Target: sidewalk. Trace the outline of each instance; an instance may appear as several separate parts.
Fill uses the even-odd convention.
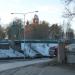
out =
[[[44,59],[40,59],[29,61],[19,61],[10,63],[6,63],[0,64],[0,72],[3,71],[16,68],[26,66],[34,64],[47,62],[54,60],[52,59],[46,58]]]

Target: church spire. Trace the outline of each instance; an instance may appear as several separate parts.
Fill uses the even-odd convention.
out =
[[[38,24],[39,23],[39,19],[38,15],[35,14],[33,20],[33,24]]]

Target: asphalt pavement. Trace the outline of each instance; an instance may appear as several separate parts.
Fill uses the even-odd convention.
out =
[[[73,68],[68,67],[70,66],[59,66],[53,65],[49,65],[49,62],[45,62],[47,63],[42,63],[34,64],[29,66],[21,67],[13,69],[0,72],[0,75],[75,75],[75,69]]]
[[[21,61],[16,61],[9,63],[11,62],[1,63],[0,66],[0,72],[3,71],[12,69],[21,67],[31,65],[39,63],[43,63],[52,61],[53,59],[48,58],[44,58],[42,59],[37,59],[29,61],[23,61],[25,60]]]

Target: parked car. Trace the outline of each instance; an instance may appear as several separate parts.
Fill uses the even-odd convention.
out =
[[[58,56],[57,55],[57,48],[55,47],[50,47],[49,51],[50,57]]]

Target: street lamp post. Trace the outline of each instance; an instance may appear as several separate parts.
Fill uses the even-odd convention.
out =
[[[26,55],[25,48],[25,18],[27,14],[37,12],[39,11],[33,11],[33,12],[21,13],[10,13],[13,14],[20,14],[24,16],[24,55]],[[24,58],[25,60],[25,57]]]

